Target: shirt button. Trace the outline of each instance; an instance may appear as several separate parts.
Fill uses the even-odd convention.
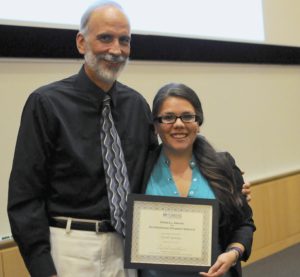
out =
[[[174,194],[177,194],[177,191],[174,191]]]
[[[168,181],[172,181],[172,178],[170,177],[169,176]]]
[[[194,178],[193,181],[196,182],[197,180],[197,178]]]
[[[194,166],[196,165],[194,161],[190,161],[190,167],[192,168],[196,167]]]
[[[194,195],[194,191],[190,191],[189,195]]]

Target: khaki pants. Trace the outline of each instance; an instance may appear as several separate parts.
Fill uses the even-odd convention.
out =
[[[58,277],[137,277],[137,274],[135,270],[124,269],[124,243],[122,237],[115,232],[101,233],[86,231],[70,230],[69,232],[62,228],[50,227],[50,232],[51,252],[56,268]]]

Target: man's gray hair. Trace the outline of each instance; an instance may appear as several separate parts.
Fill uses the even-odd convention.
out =
[[[84,35],[86,35],[88,31],[88,23],[91,15],[95,9],[100,8],[106,6],[113,6],[124,12],[124,11],[121,5],[118,3],[114,1],[102,0],[98,1],[97,1],[90,5],[84,13],[81,18],[79,31]]]

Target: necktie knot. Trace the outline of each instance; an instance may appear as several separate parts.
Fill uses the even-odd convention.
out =
[[[103,98],[102,103],[103,101],[103,110],[106,106],[106,108],[109,107],[110,109],[110,100],[111,100],[110,96],[106,93]]]
[[[103,106],[109,106],[110,104],[111,99],[110,95],[106,93],[102,101],[103,102]]]

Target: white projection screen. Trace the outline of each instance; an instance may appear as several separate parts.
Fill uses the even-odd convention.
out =
[[[264,42],[264,32],[262,0],[191,0],[180,1],[168,0],[153,0],[149,1],[129,0],[118,0],[117,2],[123,6],[130,19],[132,28],[132,33],[139,34],[149,34],[167,36],[198,38],[255,42]],[[0,14],[0,24],[9,25],[44,27],[70,29],[78,29],[80,18],[84,10],[91,4],[95,2],[90,0],[60,0],[42,1],[38,0],[16,1],[8,1],[1,5]]]

